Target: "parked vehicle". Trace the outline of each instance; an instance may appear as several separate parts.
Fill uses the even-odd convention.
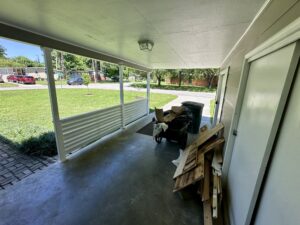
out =
[[[114,75],[116,76],[112,76],[111,79],[113,82],[119,82],[119,75]]]
[[[82,85],[83,83],[83,79],[79,73],[75,72],[71,73],[70,77],[67,82],[68,85]]]
[[[18,83],[22,83],[23,81],[23,75],[17,75],[16,78],[16,82]]]
[[[16,75],[12,74],[13,75],[9,75],[7,78],[8,82],[17,82],[17,79]]]
[[[36,82],[34,77],[32,76],[22,76],[21,81],[21,83],[26,84],[35,84]]]

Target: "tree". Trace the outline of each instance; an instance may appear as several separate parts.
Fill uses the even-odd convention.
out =
[[[24,56],[18,56],[11,59],[14,62],[19,64],[24,67],[43,67],[44,65],[44,64],[37,61],[34,61]]]
[[[0,58],[5,58],[6,54],[6,49],[2,46],[0,44]]]
[[[168,72],[167,70],[161,69],[157,69],[153,70],[153,73],[157,80],[158,84],[158,86],[161,86],[161,81],[163,81]]]
[[[209,89],[210,88],[211,88],[215,77],[218,75],[219,71],[219,69],[213,68],[209,68],[207,69],[202,69],[201,72],[201,76],[207,81]]]
[[[13,61],[13,60],[5,58],[0,58],[0,67],[23,67],[25,66],[21,64]]]
[[[34,66],[34,62],[28,58],[24,56],[16,56],[18,57],[14,57],[12,60],[20,64],[25,66],[26,67],[32,67]]]
[[[67,70],[86,70],[90,67],[87,64],[89,59],[85,57],[72,54],[66,53],[65,53],[63,57],[64,61],[64,65]]]
[[[119,81],[119,69],[118,65],[106,62],[104,62],[103,65],[103,71],[105,75],[105,76],[110,78],[114,81]]]
[[[83,84],[87,86],[88,92],[89,92],[88,84],[89,85],[91,81],[90,75],[88,73],[84,73],[82,74]]]

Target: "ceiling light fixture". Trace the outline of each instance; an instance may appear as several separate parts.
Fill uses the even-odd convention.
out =
[[[154,43],[152,41],[148,40],[142,40],[138,41],[138,42],[140,49],[140,50],[149,52],[153,50],[152,49],[154,45]]]

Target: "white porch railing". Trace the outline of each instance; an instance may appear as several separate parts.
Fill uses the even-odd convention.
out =
[[[74,116],[60,120],[62,129],[64,147],[66,154],[84,147],[98,140],[106,135],[111,133],[121,128],[121,107],[122,106],[119,105],[108,108],[94,111],[87,113]]]
[[[142,99],[138,100],[124,104],[124,121],[125,125],[127,125],[133,122],[146,115],[147,115],[148,112],[146,111],[148,110],[147,103],[147,99]]]
[[[121,129],[122,125],[121,109],[121,105],[115,106],[90,112],[66,118],[62,119],[59,121],[62,129],[63,143],[65,154],[78,150],[88,145],[117,130]],[[136,101],[135,101],[124,104],[124,120],[125,126],[139,119],[147,114],[147,99],[141,99]]]

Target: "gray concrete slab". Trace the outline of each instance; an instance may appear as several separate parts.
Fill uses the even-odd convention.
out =
[[[10,189],[0,192],[0,225],[17,224],[41,225],[56,224],[71,225],[84,224],[121,225],[155,225],[165,224],[174,225],[187,224],[191,225],[198,224],[203,224],[202,205],[197,195],[184,201],[178,194],[171,193],[174,183],[172,178],[175,168],[170,161],[178,157],[178,144],[165,142],[159,144],[155,143],[152,137],[140,134],[125,133],[107,141],[98,147],[76,155],[64,163],[54,163],[44,170],[24,179]]]

